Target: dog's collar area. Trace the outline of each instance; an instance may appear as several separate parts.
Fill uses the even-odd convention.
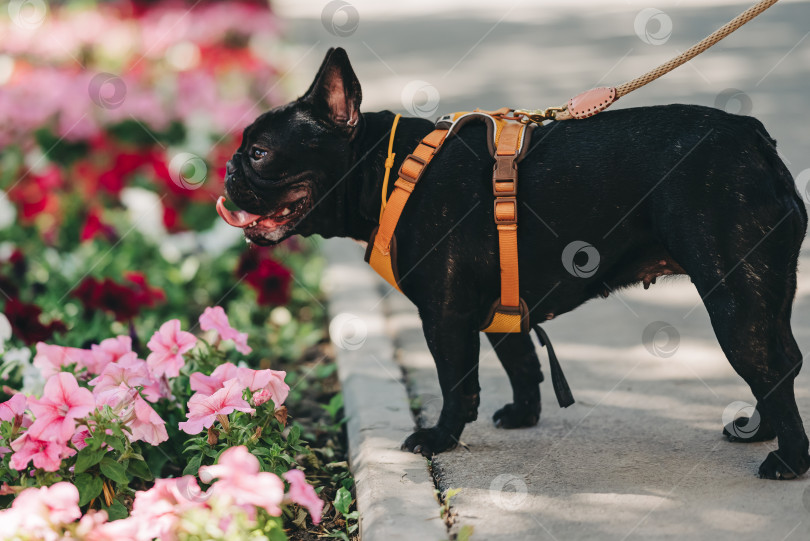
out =
[[[393,144],[400,115],[395,116],[391,129],[382,188],[379,225],[373,232],[367,248],[365,259],[379,275],[401,292],[397,263],[395,230],[406,203],[432,160],[447,139],[451,138],[465,124],[472,121],[484,122],[487,127],[487,143],[494,160],[492,181],[494,223],[498,233],[500,276],[501,291],[481,326],[481,331],[489,333],[526,333],[530,331],[529,311],[526,303],[520,295],[517,236],[518,220],[518,163],[525,155],[534,126],[524,122],[507,107],[494,111],[461,112],[441,117],[435,127],[402,162],[391,196],[387,198],[389,177],[394,161]],[[553,384],[559,405],[563,408],[573,404],[574,400],[548,337],[538,325],[534,325],[540,344],[547,347]]]

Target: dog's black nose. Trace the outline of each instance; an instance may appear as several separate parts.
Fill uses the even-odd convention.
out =
[[[226,164],[226,172],[230,175],[234,174],[236,172],[236,168],[232,160],[229,160]]]

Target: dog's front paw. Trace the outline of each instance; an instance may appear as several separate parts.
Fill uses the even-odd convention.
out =
[[[458,440],[446,429],[435,425],[434,427],[426,429],[420,429],[409,436],[401,446],[402,450],[406,450],[430,458],[435,454],[440,453],[453,448],[458,444]]]
[[[493,416],[493,421],[496,427],[510,429],[534,426],[538,423],[540,415],[540,404],[532,405],[525,404],[521,405],[511,403],[498,410]]]
[[[723,434],[731,442],[751,443],[755,442],[768,441],[776,438],[776,432],[769,424],[760,418],[759,424],[754,423],[747,417],[740,417],[725,426],[723,430]]]
[[[759,472],[759,477],[764,479],[785,480],[794,479],[806,472],[810,467],[810,458],[805,450],[804,454],[796,454],[792,456],[786,455],[779,450],[770,453],[764,462],[760,465]]]

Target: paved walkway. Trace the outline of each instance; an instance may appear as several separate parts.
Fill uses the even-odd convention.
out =
[[[595,301],[546,325],[578,403],[564,411],[558,408],[549,382],[543,385],[543,417],[536,428],[512,431],[496,430],[488,418],[512,396],[507,380],[489,346],[482,347],[480,417],[461,436],[467,447],[440,455],[432,462],[440,489],[461,488],[452,503],[457,525],[473,525],[476,539],[592,539],[805,540],[810,536],[810,480],[780,483],[757,480],[755,471],[774,444],[729,444],[720,435],[723,412],[735,401],[753,402],[750,391],[734,373],[716,343],[706,313],[688,279],[679,279]],[[633,23],[647,3],[618,2],[608,7],[585,9],[581,0],[567,4],[555,2],[547,9],[530,2],[495,7],[474,1],[464,8],[419,1],[418,5],[432,14],[423,16],[356,3],[357,29],[345,38],[328,33],[321,19],[321,4],[299,3],[290,30],[302,59],[296,68],[295,90],[304,90],[328,45],[346,46],[363,85],[365,110],[435,110],[435,114],[477,107],[557,105],[575,92],[595,85],[622,82],[682,50],[740,11],[740,4],[659,1],[665,16],[636,34]],[[733,113],[741,107],[763,120],[803,191],[810,177],[807,88],[810,82],[810,4],[781,1],[773,10],[703,56],[618,105],[627,106],[675,102],[725,106]],[[429,421],[442,406],[435,370],[422,338],[417,314],[396,292],[386,296],[387,329],[396,346],[396,359],[404,369],[412,398],[417,396]],[[801,349],[810,353],[810,275],[803,271],[793,324]],[[806,419],[810,419],[810,370],[797,379],[798,403]],[[661,45],[650,44],[666,34],[667,20],[672,23],[671,37]],[[652,328],[663,328],[653,343],[642,336]],[[406,89],[414,79],[428,83],[414,91]],[[338,25],[353,21],[351,11]],[[810,251],[801,266],[810,266]]]

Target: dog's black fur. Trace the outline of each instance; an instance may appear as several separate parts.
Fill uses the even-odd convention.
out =
[[[808,442],[794,397],[794,381],[803,360],[790,326],[799,251],[806,230],[807,215],[792,178],[775,151],[775,143],[758,120],[699,106],[670,105],[605,112],[589,119],[552,123],[535,129],[531,151],[519,167],[519,242],[521,292],[535,322],[563,314],[602,293],[664,274],[688,274],[703,299],[723,352],[757,397],[761,424],[753,442],[778,437],[779,446],[760,466],[759,475],[766,478],[793,478],[809,470]],[[470,124],[444,145],[423,176],[404,210],[396,232],[402,292],[418,307],[428,345],[436,363],[444,400],[439,422],[408,437],[403,447],[428,456],[454,447],[466,423],[477,418],[479,328],[499,291],[498,245],[492,210],[492,160],[487,149],[483,124]],[[238,206],[254,214],[271,215],[284,206],[293,209],[288,222],[269,229],[259,226],[246,229],[245,235],[256,244],[274,244],[293,234],[349,237],[367,242],[377,223],[387,144],[394,115],[390,111],[360,114],[361,90],[344,50],[330,49],[312,86],[302,98],[264,114],[245,130],[241,145],[227,166],[226,193]],[[540,412],[540,364],[528,334],[488,335],[512,383],[514,400],[493,416],[498,426],[519,427],[537,424]],[[601,255],[598,271],[588,278],[573,277],[560,261],[563,248],[575,239],[591,242]],[[434,125],[423,119],[403,118],[396,133],[394,172]]]

